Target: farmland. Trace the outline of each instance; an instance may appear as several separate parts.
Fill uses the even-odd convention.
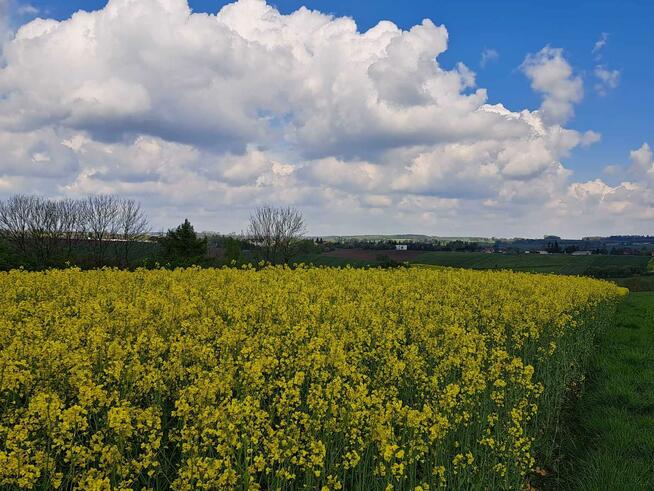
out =
[[[388,270],[271,267],[258,270],[247,268],[116,271],[51,270],[41,273],[14,271],[0,275],[0,485],[6,488],[157,489],[420,489],[522,489],[533,468],[548,461],[553,451],[566,388],[580,381],[596,335],[611,325],[613,312],[626,291],[606,282],[591,279],[515,273],[411,268]]]
[[[423,264],[476,269],[506,269],[527,272],[552,273],[570,275],[626,276],[630,274],[646,272],[651,256],[619,256],[601,255],[577,256],[558,254],[545,255],[535,254],[505,255],[501,254],[432,252],[428,252],[416,257],[412,262]]]
[[[625,281],[633,275],[648,274],[652,258],[647,256],[601,255],[579,256],[560,254],[543,255],[537,254],[490,254],[475,252],[430,252],[359,249],[338,249],[327,253],[299,256],[296,261],[328,266],[375,266],[385,259],[412,264],[482,270],[510,270],[522,272],[545,273],[592,276],[610,278],[615,277]]]

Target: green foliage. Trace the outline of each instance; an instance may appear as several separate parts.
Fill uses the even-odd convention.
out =
[[[227,237],[225,240],[225,258],[228,263],[234,262],[240,262],[241,256],[241,245],[240,241],[232,237]]]
[[[644,275],[637,275],[629,277],[623,278],[615,278],[611,280],[620,286],[628,288],[632,292],[654,291],[654,274],[646,274]]]
[[[108,247],[101,264],[95,263],[93,243],[88,240],[74,240],[67,249],[66,254],[59,254],[47,262],[39,261],[31,255],[22,254],[0,238],[0,271],[22,268],[29,271],[39,271],[51,268],[65,268],[69,266],[74,266],[84,269],[93,269],[99,266],[124,267],[122,260],[124,252],[114,247]],[[160,252],[160,245],[156,242],[136,242],[129,248],[129,269],[140,267],[155,267],[157,263],[161,261]]]
[[[317,243],[310,239],[302,239],[297,242],[296,246],[296,250],[298,254],[317,254],[323,252],[328,248],[321,243]]]
[[[169,261],[177,261],[184,262],[205,256],[207,251],[207,240],[198,238],[194,229],[188,219],[184,219],[186,220],[176,228],[168,230],[167,235],[159,240],[162,247],[162,253],[165,259]]]
[[[15,255],[12,251],[10,247],[4,239],[0,238],[0,270],[7,270],[15,267],[17,261]]]
[[[386,269],[405,266],[406,264],[402,262],[399,262],[391,258],[386,254],[381,254],[376,257],[376,262],[375,266],[380,267]]]

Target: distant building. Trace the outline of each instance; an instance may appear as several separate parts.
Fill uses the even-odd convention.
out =
[[[592,255],[592,251],[575,251],[571,253],[571,255],[576,256],[587,256]]]
[[[543,255],[547,255],[551,254],[549,252],[544,250],[542,250],[538,251],[539,254]]]
[[[397,244],[395,247],[396,250],[400,251],[404,251],[408,250],[408,246],[405,244]]]

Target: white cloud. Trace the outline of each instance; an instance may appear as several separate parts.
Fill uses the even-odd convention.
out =
[[[628,170],[632,180],[624,180],[613,187],[600,179],[579,183],[570,183],[566,196],[557,203],[558,213],[572,220],[583,220],[585,224],[599,230],[607,230],[607,225],[611,225],[612,232],[633,233],[644,233],[654,219],[654,160],[650,146],[646,143],[639,148],[630,152],[631,164]],[[624,176],[623,167],[614,165],[604,168],[604,173],[611,176]]]
[[[6,42],[10,40],[12,34],[12,30],[10,24],[10,14],[11,0],[0,0],[0,51]]]
[[[543,102],[540,109],[544,120],[548,123],[554,124],[566,122],[574,113],[574,104],[580,102],[583,97],[583,82],[579,76],[574,76],[572,68],[563,55],[562,49],[547,46],[537,53],[528,55],[522,65],[522,70],[531,81],[531,85],[533,89],[543,94]]]
[[[36,15],[40,12],[38,8],[30,4],[23,4],[18,7],[17,11],[18,15],[23,16],[32,16]]]
[[[17,23],[38,14],[39,10],[31,4],[23,4],[16,0],[0,0],[0,61],[4,61],[2,52],[4,45],[12,39]]]
[[[494,49],[490,48],[485,48],[482,52],[481,56],[480,65],[484,69],[487,65],[487,64],[498,59],[500,54]]]
[[[617,88],[620,81],[620,70],[610,70],[602,65],[597,65],[594,70],[594,74],[598,81],[594,87],[596,91],[599,95],[604,96],[608,93],[608,90]]]
[[[598,40],[596,41],[592,50],[592,53],[595,54],[596,58],[599,59],[601,58],[601,52],[608,42],[609,34],[605,32],[602,32]]]
[[[638,229],[633,228],[635,224],[643,223],[654,218],[654,190],[642,184],[631,182],[623,182],[613,188],[600,180],[600,179],[583,183],[577,183],[570,185],[569,194],[570,201],[565,211],[571,218],[578,217],[585,218],[594,210],[596,222],[607,221],[614,221],[624,227],[629,227],[631,233]]]
[[[608,176],[612,176],[620,174],[621,170],[622,170],[621,166],[613,164],[609,164],[604,167],[603,172],[604,174]]]
[[[302,206],[314,233],[391,232],[540,234],[543,229],[566,223],[558,214],[585,195],[569,191],[571,172],[563,163],[574,149],[599,141],[599,134],[562,128],[583,95],[582,84],[559,49],[547,47],[526,59],[522,68],[544,100],[539,111],[510,111],[501,104],[488,105],[486,89],[477,86],[474,72],[460,62],[450,70],[440,65],[439,56],[448,49],[448,30],[427,19],[405,32],[387,20],[362,33],[351,19],[334,17],[304,8],[285,16],[261,0],[243,0],[225,7],[216,15],[192,13],[186,0],[110,0],[104,9],[91,13],[79,12],[67,20],[37,19],[21,27],[5,49],[6,66],[0,70],[0,177],[0,195],[18,191],[79,195],[95,192],[115,192],[141,199],[158,227],[169,226],[190,215],[202,229],[241,230],[251,207],[262,202]],[[580,217],[575,235],[588,234]]]
[[[596,93],[601,96],[606,96],[610,90],[617,88],[619,84],[621,74],[619,70],[610,69],[604,64],[600,63],[603,56],[603,50],[608,42],[609,34],[604,32],[596,42],[592,50],[593,53],[597,62],[596,66],[594,67],[593,74],[597,80],[594,86]]]
[[[600,141],[601,139],[601,134],[591,130],[587,130],[583,135],[580,142],[581,146],[584,147],[589,146]]]
[[[638,178],[647,178],[654,184],[654,158],[653,153],[648,143],[644,143],[640,148],[630,152],[631,164],[630,173]]]

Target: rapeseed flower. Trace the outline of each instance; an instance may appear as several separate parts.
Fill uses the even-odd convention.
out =
[[[486,489],[518,489],[532,466],[540,435],[556,422],[566,384],[579,369],[578,361],[590,352],[594,334],[610,322],[614,306],[625,291],[605,282],[590,279],[497,272],[409,269],[381,270],[269,267],[242,269],[119,270],[24,272],[0,273],[0,485],[3,489],[64,488],[91,490],[128,489],[323,489]]]

